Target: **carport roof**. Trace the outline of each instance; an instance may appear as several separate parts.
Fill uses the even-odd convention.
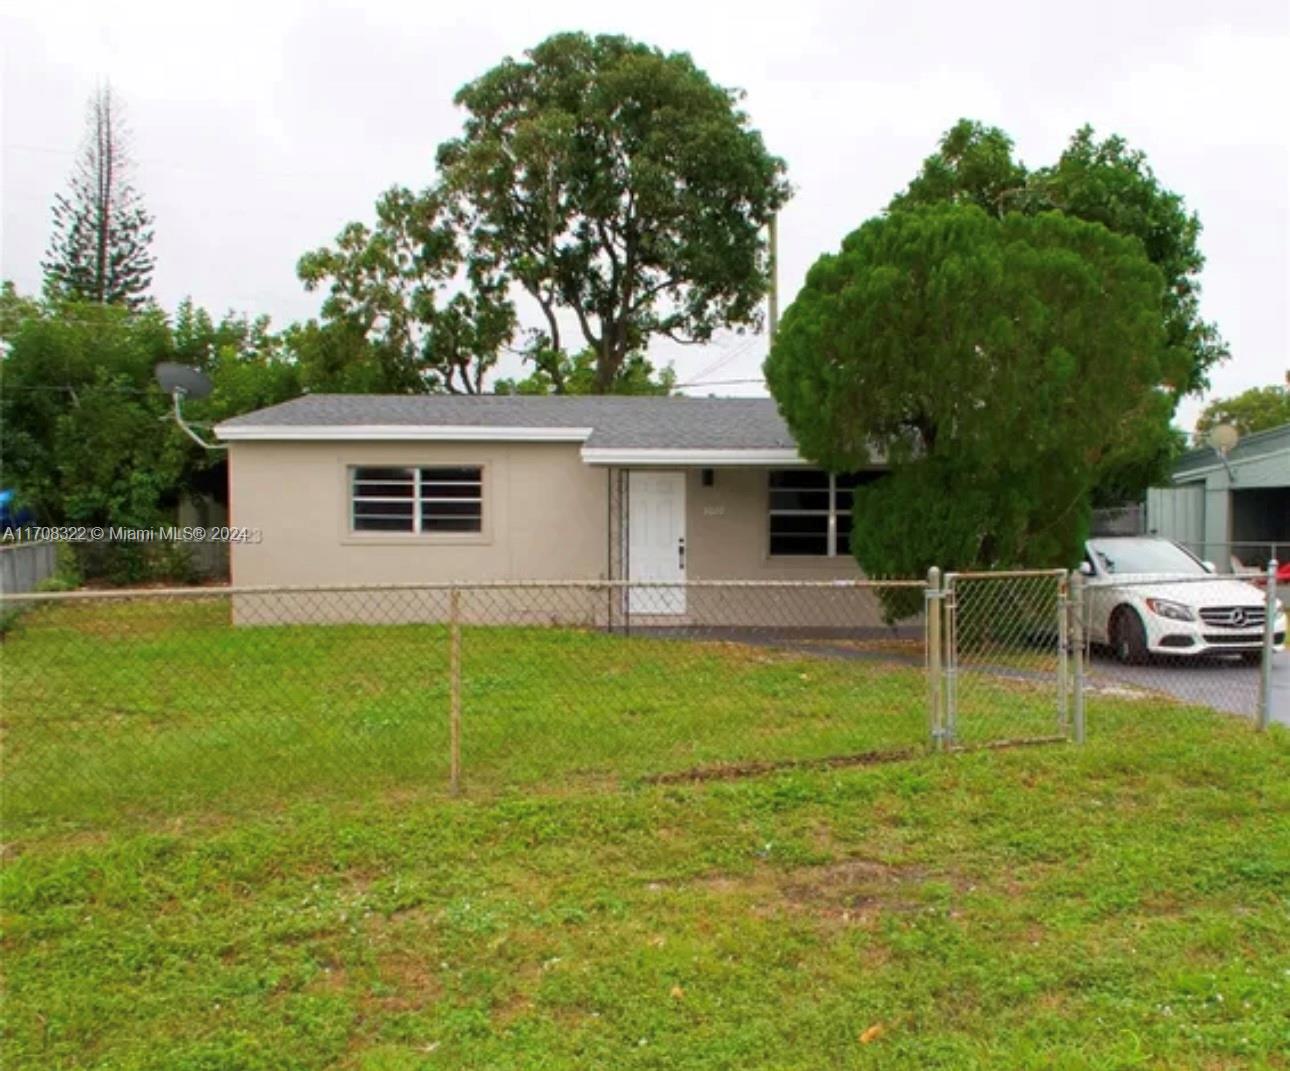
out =
[[[769,460],[797,460],[796,445],[772,398],[712,398],[641,396],[354,395],[312,394],[224,421],[214,431],[224,440],[377,440],[558,441],[581,442],[587,461],[628,461],[632,452],[763,454]]]
[[[1290,423],[1242,437],[1227,455],[1228,464],[1234,465],[1259,459],[1283,452],[1290,454]],[[1174,464],[1171,471],[1172,479],[1177,482],[1183,481],[1188,475],[1196,475],[1219,466],[1221,462],[1213,449],[1207,446],[1192,450],[1182,455]],[[1287,468],[1287,482],[1290,483],[1290,468]]]

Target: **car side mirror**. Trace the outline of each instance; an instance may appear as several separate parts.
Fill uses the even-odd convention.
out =
[[[1094,575],[1094,571],[1092,565],[1086,560],[1080,563],[1078,572],[1085,577],[1090,577]]]
[[[1212,574],[1216,573],[1216,568],[1213,562],[1209,561],[1204,561],[1201,563],[1204,570],[1208,573]]]

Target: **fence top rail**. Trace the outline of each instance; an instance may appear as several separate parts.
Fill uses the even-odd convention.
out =
[[[1049,577],[1065,577],[1069,574],[1067,569],[1055,568],[1057,569],[1025,570],[972,571],[952,572],[945,574],[945,579],[947,583],[959,580],[1010,579]]]
[[[1237,541],[1227,540],[1203,541],[1179,539],[1174,541],[1185,546],[1208,547],[1252,547],[1261,549],[1290,542],[1290,533],[1282,537],[1269,539]]]
[[[98,601],[142,599],[194,599],[265,595],[351,594],[383,592],[453,592],[524,590],[559,590],[601,592],[630,589],[791,590],[877,590],[898,588],[921,589],[926,587],[926,580],[899,579],[887,580],[717,580],[663,581],[594,580],[555,580],[374,583],[290,586],[286,585],[239,586],[221,585],[182,587],[92,589],[52,592],[0,593],[0,603],[39,603],[69,601]]]

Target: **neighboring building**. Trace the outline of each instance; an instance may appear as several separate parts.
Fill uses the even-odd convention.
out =
[[[1243,437],[1224,459],[1211,447],[1198,448],[1185,454],[1173,466],[1170,487],[1149,489],[1147,500],[1147,530],[1179,541],[1226,572],[1234,567],[1233,558],[1246,567],[1265,565],[1271,551],[1283,562],[1290,556],[1290,424]]]
[[[220,423],[214,432],[229,445],[230,524],[259,530],[259,541],[232,546],[232,581],[237,586],[618,579],[663,582],[686,580],[855,580],[861,575],[849,547],[851,488],[880,475],[879,471],[833,478],[803,462],[772,399],[653,397],[311,395]],[[633,614],[694,618],[683,588],[631,592]],[[816,625],[835,616],[823,591]]]

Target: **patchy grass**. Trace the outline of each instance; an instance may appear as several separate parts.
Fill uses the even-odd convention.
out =
[[[1290,1001],[1290,739],[1193,710],[1093,703],[1090,745],[922,758],[864,769],[793,773],[740,782],[450,801],[424,790],[367,799],[297,802],[285,791],[256,815],[216,813],[62,834],[50,828],[8,844],[3,875],[6,1068],[552,1068],[1178,1068],[1287,1067]]]
[[[6,813],[10,823],[57,820],[104,821],[125,808],[139,813],[257,807],[283,796],[360,797],[402,786],[446,789],[449,769],[449,642],[446,628],[430,624],[231,627],[225,598],[64,604],[29,611],[0,646],[0,683],[4,699]],[[712,764],[808,759],[926,746],[927,690],[921,666],[740,643],[611,635],[587,629],[515,626],[463,628],[461,688],[463,770],[473,792],[615,783]],[[959,730],[966,741],[1051,733],[1056,723],[1052,666],[1046,680],[980,676],[964,682]]]
[[[445,797],[448,647],[443,629],[428,625],[231,629],[220,603],[147,603],[29,612],[0,647],[6,746],[5,829],[0,886],[5,1004],[0,1060],[5,1068],[185,1069],[784,1068],[1286,1068],[1290,1042],[1290,736],[1256,734],[1240,721],[1154,701],[1089,700],[1089,745],[928,756],[861,768],[803,768],[736,781],[653,785],[645,777],[705,763],[807,759],[921,743],[925,683],[919,669],[739,645],[616,637],[556,628],[466,629],[463,645],[466,798]],[[961,688],[960,727],[981,735],[1052,726],[1052,689],[1039,680],[977,676]]]

